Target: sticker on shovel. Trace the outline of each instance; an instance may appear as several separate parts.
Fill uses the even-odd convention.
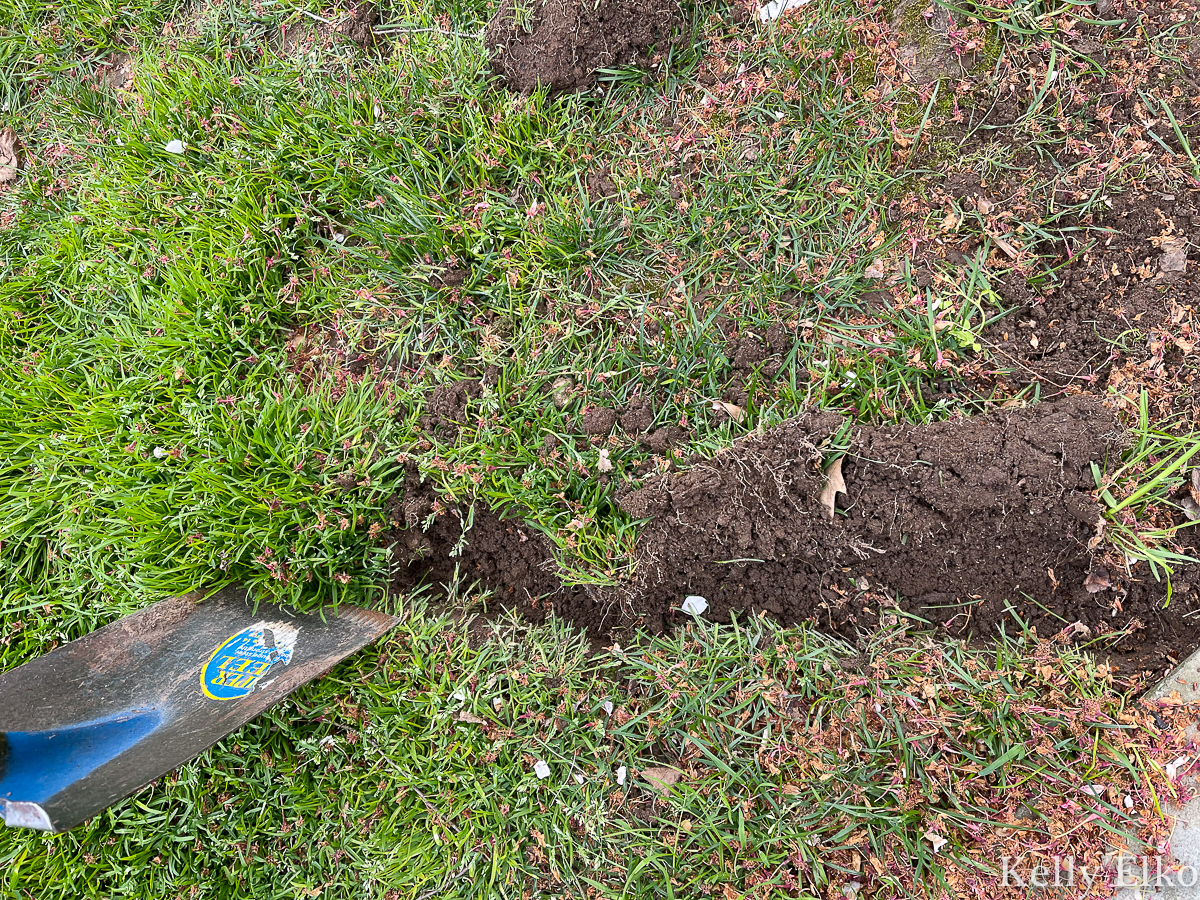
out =
[[[252,692],[274,665],[290,663],[299,630],[290,624],[275,622],[259,622],[234,634],[215,649],[201,672],[202,689],[208,697],[218,700],[231,700],[243,697]]]

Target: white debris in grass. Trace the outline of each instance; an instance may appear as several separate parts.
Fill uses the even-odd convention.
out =
[[[1166,766],[1166,773],[1168,778],[1174,780],[1180,769],[1185,768],[1190,759],[1188,755],[1182,755]]]
[[[1132,797],[1127,794],[1124,799],[1124,805],[1126,809],[1134,809],[1134,801]]]
[[[811,0],[774,0],[760,8],[758,13],[760,21],[764,23],[772,21],[790,10],[799,8],[807,4]]]
[[[503,705],[503,701],[501,697],[498,696],[493,699],[492,704],[495,710],[498,712],[502,709]]]
[[[628,771],[626,766],[620,766],[616,772],[616,778],[618,786],[623,786],[626,782]]]
[[[708,602],[704,597],[696,595],[690,595],[683,600],[682,611],[693,616],[701,616],[708,608]]]
[[[607,716],[611,716],[614,710],[614,706],[611,700],[604,700],[601,705],[604,710]]]
[[[572,776],[578,785],[583,785],[585,780],[583,774],[576,773]]]
[[[614,467],[609,457],[609,451],[606,449],[601,449],[598,455],[597,470],[602,473],[607,473],[612,471]]]
[[[155,446],[152,451],[152,455],[157,459],[162,459],[168,455],[168,451],[161,447]]]
[[[539,779],[543,780],[550,776],[551,771],[549,765],[543,760],[537,760],[534,765],[534,772]]]
[[[185,145],[180,139],[176,139],[169,142],[165,146],[166,152],[178,155],[182,155],[185,151]]]

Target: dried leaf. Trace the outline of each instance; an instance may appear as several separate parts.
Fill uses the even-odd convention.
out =
[[[1159,259],[1159,270],[1164,273],[1176,273],[1186,271],[1187,245],[1185,241],[1179,238],[1172,237],[1163,239],[1160,245],[1164,255]]]
[[[841,470],[843,457],[839,457],[824,470],[826,480],[819,497],[819,503],[822,509],[824,518],[830,521],[834,520],[836,512],[836,493],[847,494],[846,485]]]
[[[1186,497],[1179,503],[1182,508],[1187,519],[1191,521],[1196,521],[1200,520],[1200,503],[1198,503],[1190,497]]]
[[[1015,248],[1004,239],[995,233],[988,231],[987,233],[999,248],[1003,252],[1011,259],[1016,259],[1020,254]]]
[[[712,409],[717,412],[724,412],[736,422],[741,423],[744,413],[742,408],[734,404],[718,400],[713,402]]]
[[[486,724],[486,720],[464,710],[459,712],[456,716],[456,721],[463,723],[483,725]]]
[[[1200,468],[1197,468],[1192,471],[1191,478],[1191,483],[1189,489],[1193,500],[1200,504]]]
[[[652,767],[642,770],[639,774],[648,784],[651,789],[663,796],[667,796],[672,786],[680,780],[682,773],[677,769],[670,767]]]
[[[948,842],[947,838],[929,829],[923,836],[929,841],[932,846],[933,852],[936,853]]]
[[[886,275],[886,271],[883,265],[880,261],[874,261],[866,269],[864,273],[865,277],[878,280],[883,279]]]
[[[20,144],[15,132],[11,127],[5,127],[0,132],[0,184],[5,184],[13,181],[18,177],[20,166],[19,150]]]
[[[1111,584],[1108,572],[1102,568],[1092,569],[1085,580],[1084,586],[1088,593],[1094,594],[1109,589]]]

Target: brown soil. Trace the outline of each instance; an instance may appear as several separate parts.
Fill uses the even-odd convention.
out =
[[[617,423],[617,415],[613,410],[600,407],[591,406],[583,412],[580,423],[582,431],[588,435],[607,435]]]
[[[1021,384],[1039,382],[1051,391],[1072,389],[1103,394],[1107,386],[1135,401],[1142,387],[1170,396],[1172,409],[1161,410],[1166,416],[1182,414],[1200,404],[1196,374],[1197,315],[1200,311],[1200,261],[1188,258],[1187,240],[1200,222],[1199,197],[1180,196],[1171,200],[1139,194],[1117,196],[1089,246],[1073,248],[1069,259],[1064,252],[1059,284],[1044,292],[1031,287],[1021,277],[1009,276],[998,288],[1012,313],[984,333],[1001,363],[1012,367],[1011,381]],[[1166,390],[1154,390],[1156,381]]]
[[[549,545],[544,536],[517,519],[504,519],[480,503],[472,509],[440,507],[433,486],[423,482],[412,465],[406,468],[403,492],[393,499],[389,513],[396,530],[391,534],[395,572],[393,589],[406,593],[423,584],[448,593],[456,581],[461,591],[475,584],[491,590],[505,607],[520,609],[527,617],[540,622],[552,611],[586,625],[595,637],[618,626],[612,601],[592,588],[564,586],[558,576]]]
[[[372,46],[376,43],[374,28],[378,21],[378,13],[377,4],[373,2],[359,2],[350,17],[341,25],[339,30],[342,34],[361,47],[365,49]]]
[[[587,627],[594,637],[622,636],[637,626],[660,630],[679,620],[678,607],[687,594],[702,594],[711,604],[706,617],[724,621],[738,611],[764,611],[788,622],[808,621],[853,640],[892,606],[926,620],[956,637],[987,637],[1021,619],[1046,636],[1062,632],[1071,640],[1091,641],[1127,668],[1163,669],[1188,648],[1185,617],[1200,608],[1200,566],[1177,573],[1172,602],[1164,609],[1166,592],[1140,562],[1129,573],[1088,549],[1099,519],[1090,465],[1120,450],[1127,437],[1111,413],[1093,400],[1072,399],[925,426],[856,427],[841,466],[847,486],[832,522],[821,514],[822,471],[843,420],[831,413],[803,416],[679,472],[656,476],[620,501],[630,515],[651,519],[637,544],[635,580],[617,588],[563,588],[544,538],[519,522],[503,520],[484,508],[444,512],[423,532],[419,526],[434,508],[433,492],[411,475],[395,505],[397,589],[409,590],[422,580],[448,584],[458,566],[460,577],[496,590],[501,601],[539,617],[552,610]],[[1107,589],[1091,594],[1084,585],[1090,574],[1109,582]]]
[[[1172,605],[1164,611],[1165,590],[1140,563],[1131,574],[1105,569],[1111,589],[1090,595],[1083,583],[1101,564],[1087,547],[1099,520],[1090,465],[1120,450],[1125,435],[1110,412],[1090,400],[1074,399],[927,426],[855,427],[842,469],[849,493],[838,498],[839,514],[831,523],[820,514],[823,449],[841,422],[829,413],[797,419],[680,474],[670,474],[628,496],[621,505],[634,516],[654,516],[638,543],[637,603],[650,627],[662,627],[686,594],[699,593],[710,602],[710,615],[722,620],[738,609],[764,610],[786,621],[809,621],[852,638],[898,596],[900,607],[958,636],[988,636],[1015,614],[1046,635],[1074,625],[1079,638],[1129,630],[1110,645],[1117,652],[1156,665],[1179,639],[1184,614],[1200,606],[1199,570],[1181,574]]]
[[[462,426],[467,423],[467,405],[471,400],[479,398],[483,392],[478,379],[470,379],[440,384],[433,388],[427,399],[424,413],[419,419],[419,424],[422,430],[438,438],[454,440]]]
[[[530,3],[504,0],[488,25],[485,38],[493,69],[512,90],[528,93],[542,85],[554,92],[581,90],[594,84],[597,69],[630,64],[647,65],[655,52],[663,52],[679,19],[677,0],[534,0]]]

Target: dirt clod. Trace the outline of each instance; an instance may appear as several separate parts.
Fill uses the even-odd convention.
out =
[[[473,379],[440,384],[433,388],[426,401],[425,412],[418,420],[422,428],[439,438],[452,438],[457,436],[460,429],[467,421],[466,409],[469,401],[480,397],[482,393],[480,381]]]
[[[591,435],[607,435],[617,423],[617,415],[613,410],[601,407],[589,407],[583,414],[581,418],[581,426],[584,433]]]
[[[373,2],[360,2],[356,7],[351,17],[344,22],[340,28],[340,32],[346,37],[364,49],[374,45],[376,39],[374,28],[378,21],[378,11],[377,4]]]
[[[493,69],[512,90],[529,93],[542,84],[554,93],[584,89],[594,84],[597,69],[632,64],[647,65],[655,52],[663,52],[680,17],[676,0],[535,0],[531,3],[503,0],[486,29],[485,40]]]

